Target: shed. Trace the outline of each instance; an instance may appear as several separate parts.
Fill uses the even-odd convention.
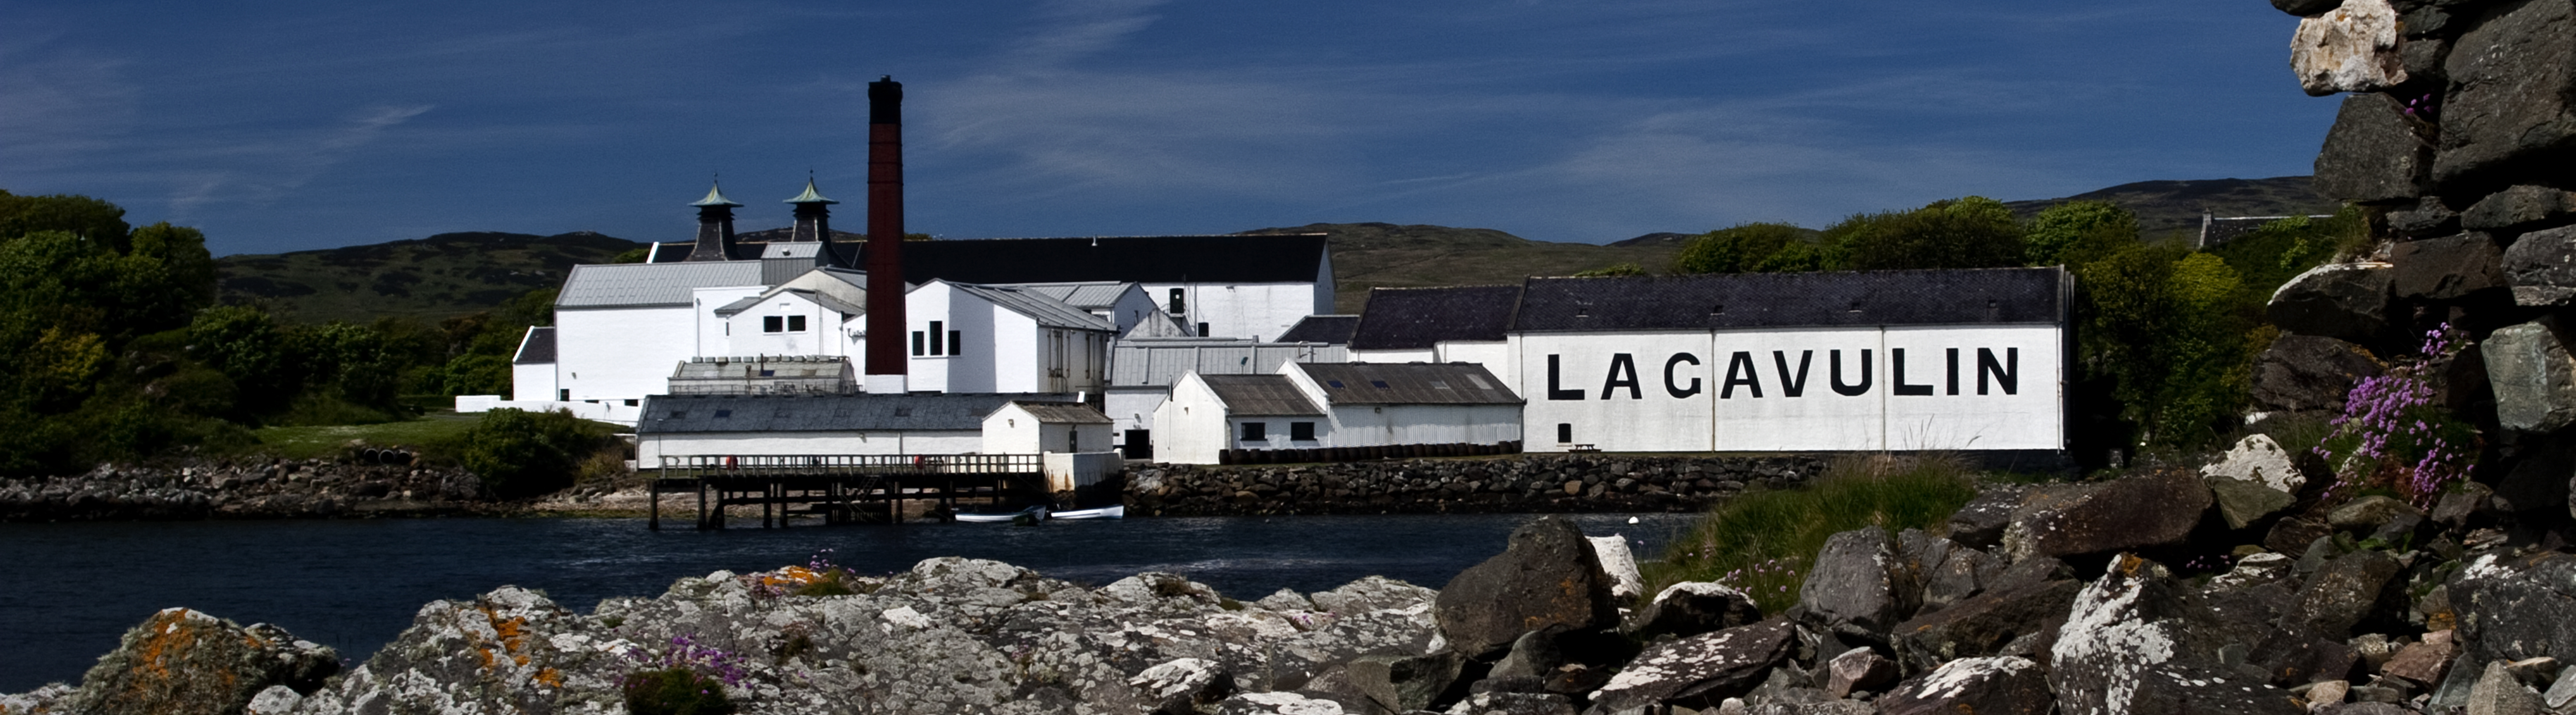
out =
[[[964,454],[983,450],[983,422],[994,410],[1015,399],[1069,401],[1072,395],[928,393],[890,394],[857,394],[815,395],[656,395],[645,398],[637,428],[639,465],[656,465],[662,456],[739,455]]]

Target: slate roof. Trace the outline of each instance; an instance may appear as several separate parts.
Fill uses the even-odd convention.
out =
[[[1104,318],[1035,292],[1012,286],[981,285],[965,283],[950,283],[958,290],[984,299],[1033,319],[1042,326],[1114,332],[1116,327]]]
[[[730,317],[758,305],[773,299],[778,295],[791,293],[846,316],[864,315],[865,307],[851,304],[828,294],[806,289],[805,288],[774,288],[759,295],[745,297],[716,308],[712,313],[721,317]]]
[[[1572,278],[1527,278],[1512,329],[1529,332],[1584,332],[1634,330],[1971,324],[2058,324],[2065,321],[2072,290],[2071,278],[2061,267]]]
[[[1017,400],[1012,402],[1043,423],[1098,424],[1113,424],[1113,420],[1086,404],[1077,402],[1045,402]]]
[[[1136,285],[1132,282],[1099,281],[1095,282],[1072,282],[1019,284],[1010,286],[1033,292],[1084,310],[1107,309],[1113,307],[1122,295]]]
[[[638,434],[716,433],[729,432],[843,432],[908,430],[981,431],[982,419],[1004,403],[1041,397],[1024,394],[935,393],[890,395],[860,393],[812,395],[657,395],[645,397],[636,430]],[[1042,396],[1071,401],[1071,395]]]
[[[1259,375],[1240,374],[1236,375],[1200,375],[1234,416],[1320,416],[1326,413],[1314,404],[1284,375],[1268,374]]]
[[[551,364],[557,361],[556,354],[555,328],[550,326],[531,326],[523,337],[523,341],[513,359],[513,364]]]
[[[690,305],[694,288],[771,285],[763,280],[762,261],[720,261],[691,263],[593,264],[574,266],[555,304],[558,308],[627,307]]]
[[[1508,389],[1501,380],[1481,365],[1470,363],[1317,363],[1296,366],[1321,387],[1329,403],[1336,404],[1523,404],[1523,400]]]
[[[1353,350],[1427,349],[1442,340],[1503,342],[1524,287],[1520,286],[1463,286],[1430,288],[1373,288],[1349,341]]]
[[[1195,371],[1204,375],[1277,373],[1282,364],[1292,361],[1317,362],[1346,362],[1348,353],[1342,346],[1312,343],[1256,343],[1248,340],[1213,338],[1130,338],[1113,343],[1110,364],[1110,387],[1169,387],[1184,374]]]
[[[1355,315],[1310,315],[1302,319],[1275,339],[1280,343],[1308,342],[1347,345],[1350,341],[1361,316]]]
[[[1010,284],[1107,281],[1170,283],[1310,283],[1316,281],[1328,254],[1325,234],[1298,235],[979,239],[906,242],[901,248],[906,282],[917,283],[935,279],[984,284]],[[865,249],[862,245],[850,265],[865,265]]]

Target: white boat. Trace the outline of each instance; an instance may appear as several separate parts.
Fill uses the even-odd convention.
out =
[[[1123,504],[1099,508],[1063,511],[1051,511],[1042,506],[1033,506],[1018,512],[1003,514],[983,514],[961,513],[955,515],[956,521],[970,523],[1004,523],[1024,521],[1103,519],[1123,519],[1124,513]]]
[[[1124,505],[1113,505],[1105,507],[1090,509],[1055,512],[1049,514],[1048,518],[1060,520],[1083,519],[1122,519],[1124,515]]]
[[[988,514],[960,513],[954,515],[955,521],[969,523],[1007,523],[1026,518],[1032,518],[1042,521],[1050,516],[1047,509],[1042,506],[1033,506],[1021,511],[1003,514]]]

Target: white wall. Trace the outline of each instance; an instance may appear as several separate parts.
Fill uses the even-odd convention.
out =
[[[1332,407],[1331,437],[1325,446],[1344,447],[1420,444],[1496,444],[1521,438],[1520,405],[1348,405]]]
[[[1169,396],[1168,388],[1142,387],[1114,387],[1106,390],[1104,397],[1104,413],[1113,420],[1113,430],[1123,435],[1125,431],[1135,429],[1153,429],[1154,413]]]
[[[634,399],[665,392],[668,378],[679,364],[698,354],[691,338],[700,328],[699,311],[687,306],[633,308],[557,308],[556,315],[558,389],[568,389],[573,400],[610,399]]]
[[[1331,305],[1330,289],[1306,283],[1251,284],[1143,283],[1146,295],[1159,305],[1168,306],[1170,289],[1182,288],[1186,296],[1186,313],[1175,316],[1193,331],[1200,322],[1208,323],[1212,336],[1274,339],[1306,316],[1329,312]],[[1330,286],[1330,276],[1325,276],[1323,285]]]
[[[652,434],[639,437],[638,462],[640,468],[658,468],[662,456],[721,455],[824,455],[959,454],[976,453],[982,448],[984,437],[980,431],[889,431],[855,432],[838,431],[832,432],[752,432],[673,434]]]
[[[1519,366],[1519,391],[1529,401],[1523,417],[1527,451],[1559,451],[1558,424],[1573,425],[1573,444],[1590,444],[1606,451],[1815,451],[2063,449],[2062,330],[2053,326],[1933,326],[1898,328],[1839,328],[1513,335],[1511,360]],[[2013,395],[1990,376],[1987,395],[1977,394],[1979,349],[1987,349],[2000,369],[2017,354]],[[1896,394],[1895,349],[1905,354],[1903,381],[1932,394]],[[1850,396],[1834,389],[1833,366],[1838,349]],[[1947,353],[1959,349],[1958,393],[1953,395]],[[1870,357],[1866,387],[1859,385],[1862,353]],[[1556,385],[1550,386],[1549,356],[1557,357]]]
[[[796,355],[848,356],[853,340],[842,333],[845,316],[797,293],[781,293],[728,317],[721,317],[727,336],[724,356]],[[804,316],[804,330],[769,333],[765,331],[765,317]]]
[[[534,364],[513,364],[512,369],[512,399],[516,401],[544,401],[557,399],[557,363],[538,363]]]
[[[691,290],[695,322],[695,338],[691,355],[705,357],[740,355],[745,353],[735,352],[732,344],[733,328],[725,318],[715,315],[715,310],[743,298],[757,296],[767,289],[761,286],[698,288]]]
[[[1123,334],[1139,322],[1154,316],[1158,303],[1143,290],[1141,286],[1130,284],[1129,290],[1123,291],[1104,317],[1116,326],[1118,334]]]
[[[1416,362],[1433,362],[1438,355],[1435,348],[1423,348],[1421,349],[1375,349],[1367,350],[1355,349],[1349,350],[1350,361],[1364,363],[1385,363],[1398,364]]]
[[[1509,385],[1518,385],[1518,375],[1512,371],[1511,349],[1509,341],[1442,341],[1435,344],[1435,362],[1445,363],[1464,362],[1482,365]]]
[[[1158,461],[1172,463],[1217,464],[1219,451],[1230,447],[1232,434],[1224,405],[1194,372],[1185,375],[1173,385],[1170,398],[1153,413],[1154,458]]]

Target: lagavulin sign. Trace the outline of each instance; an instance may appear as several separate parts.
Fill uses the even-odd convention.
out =
[[[1531,279],[1509,345],[1526,405],[1525,444],[1533,451],[1590,447],[1611,451],[2059,450],[2064,444],[2065,307],[2072,284],[2061,269],[2043,268],[1594,279]]]

